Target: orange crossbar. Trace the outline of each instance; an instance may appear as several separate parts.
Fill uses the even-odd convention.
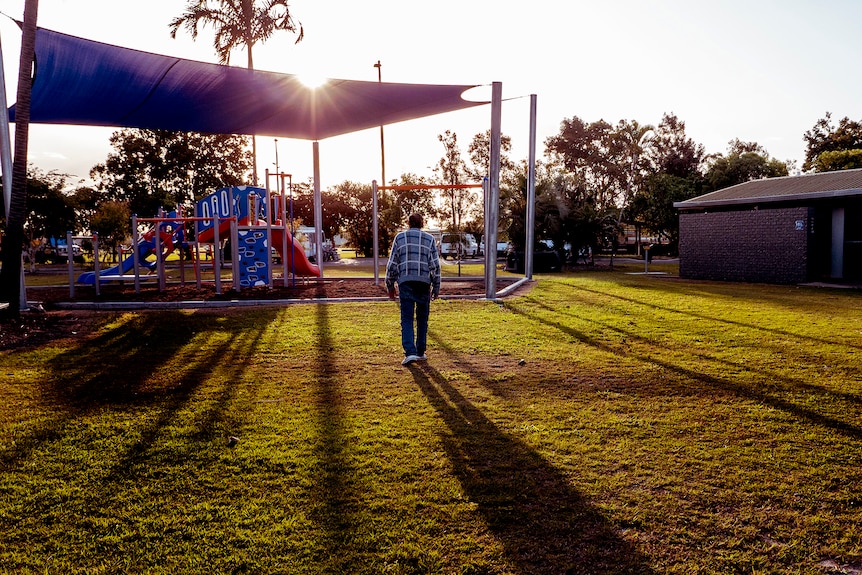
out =
[[[437,185],[423,184],[419,184],[413,185],[378,186],[378,189],[383,190],[401,190],[424,189],[455,189],[478,188],[482,188],[484,184],[457,184],[449,185],[441,184]]]
[[[166,217],[162,218],[138,218],[137,221],[140,222],[152,223],[159,222],[174,222],[179,221],[183,222],[204,221],[210,221],[216,219],[223,221],[227,221],[236,219],[236,216],[222,217],[216,217],[212,216],[208,217],[179,217],[171,218]]]

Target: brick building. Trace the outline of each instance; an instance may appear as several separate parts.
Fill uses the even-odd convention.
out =
[[[789,284],[816,281],[862,283],[862,169],[858,169],[751,181],[674,204],[680,213],[679,246],[681,278]]]

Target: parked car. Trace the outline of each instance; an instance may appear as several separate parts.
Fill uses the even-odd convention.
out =
[[[498,259],[505,258],[510,250],[512,245],[508,242],[497,242],[496,250]]]
[[[443,259],[452,258],[456,259],[467,257],[473,257],[481,255],[482,251],[473,234],[459,233],[443,233],[440,245],[440,254]]]
[[[64,263],[68,261],[68,250],[67,245],[63,244],[55,247],[49,244],[45,244],[38,249],[35,254],[35,259],[36,263]],[[84,259],[81,247],[73,243],[72,248],[73,261],[76,263],[83,263]]]

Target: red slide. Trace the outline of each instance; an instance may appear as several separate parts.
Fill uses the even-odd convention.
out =
[[[272,231],[272,242],[273,246],[287,264],[288,273],[294,273],[298,276],[307,277],[320,277],[321,274],[318,266],[311,263],[306,256],[305,251],[300,242],[296,241],[289,231],[286,231],[275,227]],[[287,234],[287,246],[292,255],[286,258],[283,252],[283,236],[284,232]]]
[[[304,247],[287,231],[288,249],[292,253],[292,257],[287,257],[288,272],[304,277],[320,277],[321,273],[319,267],[311,263],[306,256]],[[282,253],[283,247],[283,230],[278,228],[272,228],[272,244],[284,261],[286,255]],[[212,242],[214,238],[213,228],[211,227],[198,234],[198,241],[204,243]],[[230,219],[220,222],[219,229],[219,239],[227,238],[230,233]],[[245,222],[240,222],[240,225],[245,225]],[[263,221],[260,225],[266,225]]]
[[[214,239],[214,226],[210,226],[210,227],[202,231],[198,234],[197,241],[201,243],[211,243]],[[219,238],[223,240],[229,237],[231,222],[228,218],[219,222]],[[238,223],[238,225],[247,225],[247,219]]]

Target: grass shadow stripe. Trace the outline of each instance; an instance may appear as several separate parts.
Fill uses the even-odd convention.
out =
[[[572,487],[563,474],[525,443],[501,430],[452,386],[440,372],[428,364],[409,368],[414,381],[450,430],[441,440],[456,475],[468,497],[476,503],[489,529],[501,542],[508,558],[521,573],[638,574],[653,574],[645,557],[619,535],[611,524],[585,497]]]

